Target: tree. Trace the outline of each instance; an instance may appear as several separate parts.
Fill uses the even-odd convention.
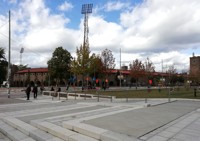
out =
[[[107,76],[110,72],[111,71],[115,68],[115,58],[114,58],[111,50],[107,49],[106,49],[102,51],[101,54],[101,60],[103,64],[102,70],[104,70],[102,71],[106,74],[106,78]]]
[[[0,48],[0,84],[2,84],[2,82],[6,80],[7,72],[7,68],[8,62],[6,61],[4,49],[2,48]]]
[[[144,75],[145,71],[145,67],[143,63],[137,59],[135,61],[134,59],[131,65],[130,63],[130,74],[132,78],[136,80],[136,87],[137,89],[137,84],[140,77]]]
[[[90,52],[89,46],[88,45],[84,46],[81,45],[79,49],[78,47],[76,51],[77,59],[74,58],[74,59],[71,64],[71,72],[75,74],[76,75],[82,75],[82,87],[84,84],[84,77],[87,75],[89,75],[91,63]]]
[[[96,78],[101,78],[102,77],[103,65],[102,61],[99,55],[93,54],[92,55],[90,58],[91,62],[90,71],[90,76]]]
[[[170,65],[168,68],[167,72],[169,76],[168,84],[171,85],[171,84],[174,85],[178,80],[177,74],[177,70],[175,69],[174,65]]]
[[[147,84],[149,80],[154,78],[151,77],[153,77],[153,73],[155,72],[155,67],[152,61],[148,58],[146,59],[148,60],[146,60],[144,65],[145,73],[147,81]]]
[[[70,65],[72,58],[71,54],[65,49],[62,48],[64,47],[60,47],[56,48],[52,55],[52,58],[47,62],[48,66],[48,68],[50,76],[51,79],[55,79],[56,81],[57,86],[62,80],[65,81],[68,77],[69,79],[70,73]]]

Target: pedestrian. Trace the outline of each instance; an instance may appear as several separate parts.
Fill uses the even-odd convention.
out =
[[[57,92],[61,92],[61,88],[59,87],[58,86]]]
[[[41,95],[42,94],[44,90],[44,85],[41,85],[40,90]]]
[[[28,83],[26,90],[27,100],[29,100],[30,96],[31,88],[29,84]]]
[[[51,90],[49,91],[54,91],[53,85],[52,87],[51,85]]]
[[[34,87],[33,86],[33,91],[34,99],[38,98],[37,97],[38,89],[36,83]]]

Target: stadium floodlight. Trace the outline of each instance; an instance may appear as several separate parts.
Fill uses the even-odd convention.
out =
[[[24,52],[24,48],[22,47],[20,50],[20,65],[22,65],[22,53]]]
[[[20,53],[23,53],[24,52],[24,48],[23,47],[20,49]]]
[[[88,15],[93,12],[92,11],[93,4],[83,4],[82,7],[81,13],[84,14],[84,37],[83,46],[87,46],[88,45],[89,47],[89,42],[88,35],[89,31],[88,22]]]
[[[92,10],[93,4],[83,4],[82,7],[81,13],[83,14],[92,13]]]

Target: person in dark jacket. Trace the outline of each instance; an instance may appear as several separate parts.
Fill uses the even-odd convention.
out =
[[[52,85],[50,91],[54,91],[54,89]]]
[[[26,89],[27,100],[29,100],[30,96],[31,88],[29,84]]]
[[[38,89],[36,84],[33,88],[34,99],[38,98],[37,97]]]

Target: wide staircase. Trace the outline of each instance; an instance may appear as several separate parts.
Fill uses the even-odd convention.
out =
[[[140,108],[144,107],[144,105],[130,104],[124,104],[104,102],[79,102],[79,103],[71,101],[63,102],[43,102],[45,101],[40,102],[38,101],[27,103],[14,104],[4,105],[0,105],[0,141],[10,141],[8,140],[17,141],[137,141],[138,139],[131,137],[127,135],[111,131],[88,124],[86,124],[86,121],[107,116],[129,111]]]

